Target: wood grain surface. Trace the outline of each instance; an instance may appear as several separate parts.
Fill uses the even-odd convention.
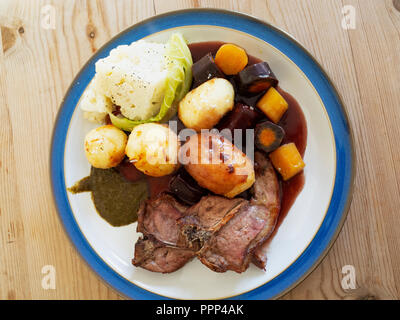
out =
[[[400,54],[400,3],[396,0],[199,0],[118,0],[114,1],[54,0],[1,0],[0,8],[0,202],[0,299],[118,299],[123,298],[105,284],[86,264],[73,247],[63,230],[53,202],[49,178],[49,149],[53,125],[61,101],[70,83],[83,65],[99,47],[120,31],[146,18],[172,10],[196,7],[216,7],[247,13],[272,23],[295,36],[316,58],[328,72],[343,97],[354,132],[357,161],[357,171],[353,200],[347,220],[336,242],[325,259],[307,279],[286,295],[282,299],[400,299]],[[56,290],[43,290],[42,285],[42,267],[51,264],[56,268]],[[356,272],[356,289],[344,290],[341,285],[344,265],[353,265]],[[342,29],[343,5],[354,5],[356,16],[356,29],[348,30]],[[52,5],[55,13],[55,29],[45,29],[52,21],[43,21],[45,5]]]

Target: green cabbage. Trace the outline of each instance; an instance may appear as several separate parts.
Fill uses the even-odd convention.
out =
[[[137,125],[142,123],[166,121],[173,116],[174,112],[170,112],[174,102],[179,102],[187,93],[191,87],[192,79],[192,68],[193,62],[191,53],[183,36],[179,33],[173,33],[166,45],[166,51],[167,67],[168,73],[166,83],[166,88],[164,98],[158,114],[146,120],[131,120],[124,117],[116,116],[110,112],[109,115],[114,126],[126,131],[131,131]]]

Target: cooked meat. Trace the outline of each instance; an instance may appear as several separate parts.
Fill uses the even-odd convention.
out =
[[[138,219],[137,232],[141,232],[145,235],[151,235],[165,244],[175,246],[177,244],[180,234],[180,229],[177,222],[184,214],[184,213],[188,207],[180,203],[171,195],[164,193],[155,199],[149,200],[142,204],[142,205],[138,212]]]
[[[155,272],[168,273],[175,271],[179,269],[195,256],[195,251],[184,247],[177,247],[177,243],[180,235],[180,228],[177,222],[183,215],[188,207],[180,203],[172,196],[166,193],[164,193],[154,199],[144,202],[138,212],[138,220],[137,231],[143,233],[144,237],[140,238],[135,245],[135,256],[132,261],[133,265]]]
[[[135,245],[135,255],[132,261],[133,265],[140,267],[153,272],[168,273],[174,272],[182,267],[195,256],[195,252],[191,250],[168,246],[152,237],[148,237],[140,238]]]
[[[279,215],[281,203],[280,187],[277,175],[271,163],[266,156],[259,152],[255,152],[255,162],[256,180],[253,186],[253,197],[251,200],[251,204],[263,205],[267,207],[270,213],[268,217],[268,220],[264,230],[265,236],[263,239],[254,251],[252,262],[261,269],[265,269],[266,263],[266,252],[269,244],[266,241],[271,235],[275,227]]]
[[[256,181],[253,187],[253,197],[250,202],[240,198],[230,199],[214,196],[203,197],[199,203],[187,210],[185,217],[179,220],[186,243],[192,243],[198,240],[198,245],[201,249],[199,253],[199,258],[203,263],[214,271],[223,272],[229,270],[240,272],[245,271],[251,261],[261,268],[265,269],[267,245],[265,243],[274,230],[280,209],[280,188],[278,178],[272,165],[266,156],[262,153],[256,151],[255,156]]]
[[[265,242],[270,236],[274,230],[280,209],[280,187],[277,176],[267,157],[263,153],[255,152],[255,167],[256,181],[252,190],[252,197],[250,201],[240,198],[229,199],[219,196],[205,196],[196,204],[190,208],[177,201],[173,196],[164,193],[154,200],[146,201],[139,210],[137,231],[144,233],[144,238],[139,239],[135,247],[135,256],[133,264],[155,272],[173,272],[181,267],[196,255],[203,264],[217,272],[223,272],[230,270],[241,273],[247,269],[251,261],[260,268],[265,268],[267,244]]]
[[[278,178],[272,164],[266,156],[260,152],[255,152],[255,162],[256,180],[253,186],[253,197],[251,202],[254,204],[261,204],[266,206],[277,214],[280,210],[280,188]]]
[[[181,228],[181,244],[190,244],[191,247],[196,247],[200,249],[213,233],[219,230],[236,212],[234,208],[246,202],[244,199],[236,198],[238,199],[229,199],[218,196],[204,196],[198,203],[187,210],[184,217],[179,220],[179,224]]]
[[[243,205],[239,206],[236,214],[225,225],[221,227],[219,231],[215,232],[199,252],[199,258],[201,262],[211,269],[217,272],[224,272],[228,270],[232,270],[240,273],[245,271],[248,267],[252,257],[252,252],[259,241],[265,238],[265,232],[270,231],[266,227],[269,221],[270,212],[264,205],[251,205],[246,203]]]

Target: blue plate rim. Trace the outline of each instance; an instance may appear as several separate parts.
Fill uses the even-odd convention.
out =
[[[256,37],[272,45],[289,57],[303,72],[314,86],[323,102],[331,122],[335,139],[337,160],[336,165],[336,179],[331,201],[326,216],[313,240],[299,257],[282,273],[267,283],[251,291],[231,297],[230,299],[270,299],[282,296],[304,280],[321,262],[335,241],[343,226],[351,203],[356,166],[353,134],[345,106],[340,95],[327,74],[318,62],[299,42],[286,32],[268,23],[246,14],[220,9],[199,8],[173,11],[150,18],[136,24],[116,35],[96,52],[82,68],[73,81],[63,99],[55,121],[50,150],[50,174],[53,196],[59,216],[65,231],[86,263],[112,287],[127,297],[137,299],[169,299],[138,287],[122,277],[109,267],[94,251],[81,232],[73,215],[66,193],[64,175],[64,161],[65,141],[72,114],[76,107],[76,103],[87,84],[78,81],[86,74],[91,80],[95,70],[89,71],[97,60],[107,55],[109,51],[116,46],[114,43],[129,36],[130,42],[134,41],[129,33],[136,32],[135,38],[139,39],[156,32],[171,28],[192,25],[213,25],[235,29]],[[264,33],[274,37],[265,40]],[[344,176],[337,176],[342,172]],[[158,26],[153,25],[157,22]]]

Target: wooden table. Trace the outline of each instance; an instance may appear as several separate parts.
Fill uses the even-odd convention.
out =
[[[321,63],[333,80],[344,99],[354,131],[358,167],[352,205],[345,225],[331,251],[315,271],[302,283],[284,297],[284,299],[400,299],[400,293],[400,26],[400,1],[384,0],[218,0],[183,0],[55,1],[2,0],[0,6],[1,44],[0,53],[0,299],[117,299],[122,298],[104,283],[86,264],[72,246],[62,228],[53,202],[49,180],[49,148],[53,124],[62,98],[73,78],[84,64],[99,47],[120,31],[148,17],[172,10],[195,7],[218,7],[247,13],[274,24],[295,36]],[[47,265],[55,266],[56,273],[56,290],[43,290],[42,285],[42,268]],[[345,264],[354,266],[356,273],[356,289],[343,290],[341,283],[343,277],[342,268]],[[352,5],[355,10],[356,25],[354,30],[342,29],[343,5]],[[54,11],[55,21],[50,20]]]

